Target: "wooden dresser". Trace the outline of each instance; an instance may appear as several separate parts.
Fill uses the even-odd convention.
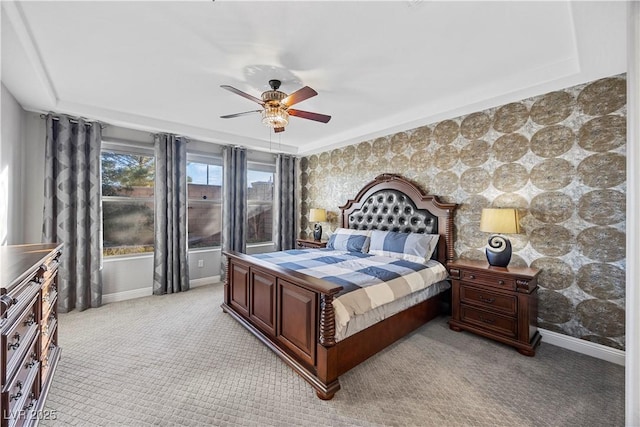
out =
[[[449,271],[452,282],[452,317],[449,323],[451,329],[456,331],[465,330],[493,339],[514,347],[521,353],[528,356],[535,356],[535,348],[540,342],[541,337],[537,329],[537,278],[539,270],[531,268],[516,268],[490,267],[487,262],[459,260],[448,264]]]
[[[34,425],[43,418],[55,419],[55,414],[48,414],[43,410],[45,401],[60,354],[57,337],[57,275],[62,246],[58,244],[29,244],[31,245],[4,246],[0,247],[0,297],[1,357],[0,371],[2,391],[0,401],[1,427],[12,427]]]

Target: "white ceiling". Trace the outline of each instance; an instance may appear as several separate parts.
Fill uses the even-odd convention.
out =
[[[281,150],[302,155],[362,141],[626,71],[626,6],[624,2],[435,2],[418,0],[386,2],[240,2],[207,0],[190,2],[57,2],[2,2],[2,82],[26,110],[74,114],[133,129],[173,132],[204,141],[236,144],[268,150],[271,141],[280,143]],[[274,135],[261,123],[259,114],[224,120],[218,116],[257,109],[258,105],[219,87],[225,83],[258,97],[274,77],[283,81],[281,90],[289,94],[307,84],[320,94],[298,104],[294,108],[332,115],[328,125],[293,117],[284,133]]]

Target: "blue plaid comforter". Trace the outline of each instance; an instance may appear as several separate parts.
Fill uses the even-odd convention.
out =
[[[344,286],[333,303],[336,315],[336,330],[344,329],[351,318],[372,309],[428,287],[447,278],[446,268],[434,259],[423,264],[405,260],[356,252],[337,251],[328,249],[300,249],[254,255],[255,257],[282,267]]]

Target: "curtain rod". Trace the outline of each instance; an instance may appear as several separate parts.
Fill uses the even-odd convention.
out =
[[[107,128],[107,124],[101,122],[96,120],[91,120],[83,118],[80,118],[85,121],[85,125],[91,125],[92,123],[96,123],[100,125],[101,129]],[[75,118],[69,118],[70,123],[78,124],[79,120]],[[52,119],[60,121],[60,117],[51,113],[52,115]],[[40,114],[40,118],[42,119],[46,119],[48,115],[49,114]]]

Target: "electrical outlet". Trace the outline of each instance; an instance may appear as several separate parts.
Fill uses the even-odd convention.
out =
[[[198,267],[200,268],[204,267],[204,260],[200,259],[199,261],[198,259]]]

